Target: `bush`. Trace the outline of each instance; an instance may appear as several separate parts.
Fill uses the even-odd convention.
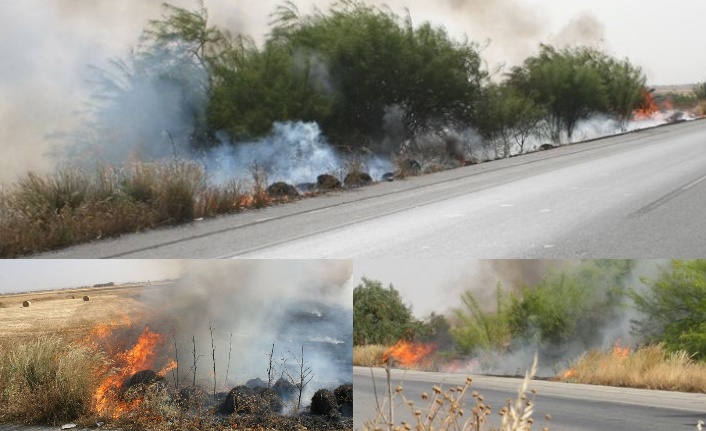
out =
[[[631,291],[631,295],[638,310],[644,314],[644,318],[633,321],[633,330],[651,342],[662,342],[668,351],[673,352],[683,350],[698,359],[706,359],[706,260],[681,261],[676,260],[672,262],[671,270],[665,271],[656,280],[642,280],[648,287],[646,292]]]
[[[5,345],[0,356],[0,396],[0,415],[7,418],[37,423],[49,423],[74,420],[90,412],[94,394],[104,374],[105,362],[102,355],[82,346],[70,344],[55,336],[39,338],[31,341]]]
[[[363,278],[362,283],[355,288],[353,295],[354,317],[354,332],[353,337],[354,345],[375,344],[391,345],[403,338],[414,338],[415,320],[409,307],[404,304],[398,291],[391,285],[387,288],[383,287],[381,282]]]

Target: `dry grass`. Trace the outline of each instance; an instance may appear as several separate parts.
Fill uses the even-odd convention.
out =
[[[150,307],[139,299],[141,295],[151,290],[168,288],[169,284],[154,284],[149,286],[138,284],[133,285],[97,288],[85,288],[2,295],[0,300],[4,305],[0,318],[0,341],[29,339],[39,334],[47,335],[52,334],[71,339],[77,335],[86,335],[86,330],[102,323],[106,324],[117,321],[125,321],[125,316],[130,316],[134,319],[147,313],[155,313],[147,307]],[[22,302],[29,299],[32,303],[31,307],[22,307]],[[82,295],[90,295],[91,299],[88,303],[82,300]]]
[[[353,365],[357,366],[374,367],[383,365],[383,355],[389,348],[388,346],[378,345],[367,345],[363,346],[353,346]]]
[[[233,182],[217,187],[206,184],[204,167],[196,163],[184,161],[174,161],[160,164],[137,163],[121,168],[102,167],[92,174],[75,169],[61,170],[52,175],[43,176],[29,173],[0,192],[0,258],[15,257],[165,225],[187,223],[195,219],[263,207],[280,201],[267,196],[265,176],[253,173],[253,183],[249,186]]]
[[[68,343],[56,336],[41,336],[33,340],[19,343],[0,342],[0,419],[39,423],[54,423],[73,419],[91,412],[93,395],[101,380],[106,369],[106,362],[103,355],[84,346]]]
[[[617,355],[612,351],[589,351],[576,361],[572,368],[561,376],[560,380],[581,383],[625,387],[690,392],[706,392],[706,363],[693,361],[685,351],[671,353],[667,352],[662,344],[640,347],[625,357]]]
[[[504,431],[531,431],[534,421],[533,417],[535,406],[534,396],[537,392],[528,388],[537,371],[537,360],[536,356],[531,368],[526,374],[515,400],[508,399],[506,404],[497,412],[501,417],[500,428],[493,428],[489,421],[493,408],[487,403],[482,395],[475,391],[471,392],[472,378],[468,377],[464,385],[445,389],[438,385],[433,386],[431,393],[422,393],[421,397],[426,406],[417,407],[414,401],[407,398],[401,385],[393,390],[391,385],[390,368],[387,368],[387,392],[382,402],[377,404],[375,418],[364,423],[362,431],[409,431],[413,429],[419,431],[476,431],[496,429]],[[393,406],[399,401],[408,408],[414,419],[411,423],[403,421],[398,423],[394,421],[395,413]],[[547,424],[542,430],[548,430],[549,416],[546,416]]]

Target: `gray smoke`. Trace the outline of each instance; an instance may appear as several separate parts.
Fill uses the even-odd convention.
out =
[[[446,369],[461,372],[480,372],[494,374],[522,374],[532,362],[535,353],[539,352],[539,376],[552,376],[570,366],[571,361],[585,353],[587,349],[607,349],[618,343],[622,346],[636,347],[640,341],[631,333],[631,321],[641,317],[632,306],[631,301],[626,299],[626,306],[622,307],[617,303],[615,310],[605,310],[604,319],[599,326],[591,328],[597,332],[590,337],[591,345],[586,345],[588,339],[572,339],[557,345],[544,346],[530,336],[510,341],[507,351],[480,352],[459,362],[446,366]],[[465,281],[464,288],[472,292],[487,312],[496,312],[496,286],[500,286],[504,292],[515,292],[522,287],[532,287],[554,269],[567,268],[578,265],[579,261],[529,260],[480,260],[479,270],[475,271],[472,280],[466,274],[459,277],[458,284]],[[645,277],[649,279],[656,278],[666,261],[638,261],[631,272],[622,281],[623,285],[642,293],[646,287],[641,280]],[[607,298],[613,286],[592,286],[597,297]]]
[[[0,150],[3,155],[0,165],[0,182],[11,181],[28,170],[49,172],[57,164],[56,153],[75,161],[77,154],[87,159],[100,157],[111,163],[151,157],[189,156],[185,130],[193,125],[193,119],[203,107],[196,96],[183,90],[197,88],[202,77],[197,73],[171,81],[150,79],[151,64],[142,59],[124,69],[132,79],[117,88],[124,103],[124,109],[105,109],[96,119],[93,115],[95,106],[95,69],[121,74],[110,64],[111,60],[128,58],[131,48],[135,47],[148,20],[160,18],[163,12],[160,0],[24,0],[0,3],[0,54],[4,60],[0,72]],[[542,12],[525,6],[518,0],[483,1],[479,0],[445,0],[440,3],[400,0],[374,0],[373,4],[389,4],[392,10],[404,14],[407,7],[411,16],[447,26],[452,37],[461,37],[467,33],[472,40],[492,40],[483,53],[490,64],[505,63],[516,64],[536,49],[537,44],[550,38],[543,30]],[[257,3],[220,0],[204,0],[211,24],[226,28],[233,34],[252,35],[257,43],[262,43],[269,31],[270,15],[281,2],[274,0],[265,0]],[[326,70],[315,53],[302,53],[302,59],[311,65],[317,85],[330,86]],[[595,20],[579,19],[574,38],[597,38]],[[315,5],[325,11],[331,2],[320,0],[304,0],[297,3],[302,14],[309,13]],[[196,8],[198,3],[190,0],[174,0],[169,3],[179,7]],[[71,150],[66,149],[66,133],[79,129],[70,136]],[[61,133],[64,139],[49,139]]]
[[[224,144],[206,153],[202,159],[211,181],[216,184],[223,184],[233,179],[246,181],[254,168],[262,169],[266,175],[268,183],[282,181],[292,184],[315,182],[318,175],[327,173],[338,177],[342,181],[346,170],[346,161],[327,143],[316,123],[292,122],[274,123],[273,130],[270,135],[252,142],[241,142],[236,145]],[[391,161],[372,155],[360,156],[362,165],[374,180],[379,180],[385,172],[393,171],[393,167]]]
[[[182,276],[174,286],[148,298],[156,309],[149,328],[176,338],[182,383],[192,363],[192,334],[196,342],[197,366],[197,382],[207,388],[213,388],[213,365],[209,324],[214,328],[213,334],[216,351],[217,391],[227,390],[256,377],[266,381],[269,358],[273,343],[276,366],[275,380],[281,376],[285,368],[293,375],[303,347],[305,361],[315,376],[304,395],[322,387],[334,387],[341,383],[352,381],[352,289],[350,285],[351,263],[347,261],[321,261],[273,260],[261,261],[226,260],[222,261],[186,261]],[[171,341],[165,347],[172,358],[175,353]],[[232,348],[231,358],[228,364],[228,351]],[[228,382],[224,381],[229,368]]]

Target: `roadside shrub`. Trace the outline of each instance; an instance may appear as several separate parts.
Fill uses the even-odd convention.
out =
[[[13,344],[6,343],[0,356],[0,400],[0,415],[6,418],[36,423],[53,423],[57,421],[70,421],[90,412],[95,391],[101,381],[105,367],[104,356],[82,346],[67,343],[59,337],[50,336]]]

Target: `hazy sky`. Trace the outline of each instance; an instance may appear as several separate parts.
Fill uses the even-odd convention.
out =
[[[16,260],[0,260],[0,293],[18,292],[44,290],[55,288],[74,287],[111,282],[121,283],[132,281],[143,281],[177,277],[181,273],[183,261],[173,260],[62,260],[21,259]]]

